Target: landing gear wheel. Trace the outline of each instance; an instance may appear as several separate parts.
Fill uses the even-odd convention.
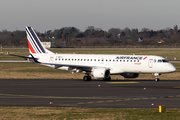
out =
[[[158,82],[159,80],[159,78],[155,78],[155,81]]]
[[[104,81],[110,81],[111,79],[110,75],[108,78],[103,78]]]
[[[88,81],[91,81],[91,76],[88,76]]]
[[[85,81],[91,81],[91,76],[84,76],[83,79]]]

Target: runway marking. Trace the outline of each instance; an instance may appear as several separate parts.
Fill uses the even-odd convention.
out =
[[[12,98],[55,98],[59,99],[57,98],[62,99],[105,99],[103,100],[109,99],[107,100],[112,99],[118,99],[120,98],[106,97],[69,97],[55,96],[43,96],[29,95],[24,95],[10,94],[1,94],[0,92],[0,98],[7,96],[5,97],[8,98],[6,97],[10,98],[14,97]]]
[[[167,96],[170,98],[175,97],[173,96]]]
[[[135,98],[132,100],[140,100],[140,98]]]
[[[180,86],[174,86],[176,87],[172,87],[175,88],[180,88]]]
[[[93,102],[86,102],[90,104],[95,103]]]
[[[127,84],[136,83],[140,83],[138,82],[107,82],[105,83],[114,84]]]
[[[126,101],[130,100],[132,99],[123,99]]]
[[[81,103],[77,103],[80,104],[84,104],[84,102],[79,102]]]
[[[138,100],[144,100],[157,99],[161,100],[162,99],[166,99],[179,100],[180,99],[180,95],[175,96],[177,97],[173,96],[169,96],[161,97],[152,97],[138,98],[123,98],[116,100],[110,100],[104,101],[90,102],[86,102],[82,104],[87,104],[92,103],[90,104],[94,103],[98,103],[109,102],[121,102],[125,101]],[[82,103],[77,103],[80,104]]]
[[[177,99],[179,100],[180,99],[180,95],[172,96],[167,96],[161,97],[163,96],[157,97],[145,97],[141,98],[143,97],[135,98],[115,98],[111,97],[111,98],[106,97],[108,98],[100,97],[68,97],[52,96],[41,96],[29,95],[25,95],[9,94],[0,94],[0,98],[52,98],[67,99],[90,99],[88,100],[93,99],[91,100],[100,99],[105,101],[96,101],[82,102],[76,103],[80,105],[87,104],[93,104],[97,103],[110,102],[119,102],[123,101],[121,102],[125,101],[138,100],[159,99],[159,100],[164,99],[171,99],[175,100],[173,99],[177,100]]]

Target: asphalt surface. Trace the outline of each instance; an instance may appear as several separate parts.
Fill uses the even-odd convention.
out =
[[[79,80],[74,79],[66,80],[42,79],[0,79],[0,106],[42,106],[73,107],[82,107],[95,108],[99,107],[104,108],[156,108],[160,105],[166,105],[166,108],[180,108],[180,80],[165,80],[157,82],[153,81],[145,80],[113,80],[108,82],[100,80],[85,81],[78,79]]]

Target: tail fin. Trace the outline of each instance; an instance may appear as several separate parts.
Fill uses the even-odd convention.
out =
[[[32,27],[26,27],[27,41],[28,39],[29,52],[32,54],[54,54],[54,53],[44,48],[44,46],[42,45],[40,40],[36,34]]]

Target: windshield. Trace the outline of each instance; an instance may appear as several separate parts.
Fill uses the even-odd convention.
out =
[[[164,59],[159,59],[158,62],[170,62],[168,60]]]
[[[164,59],[161,61],[166,62],[170,62],[168,60]]]

